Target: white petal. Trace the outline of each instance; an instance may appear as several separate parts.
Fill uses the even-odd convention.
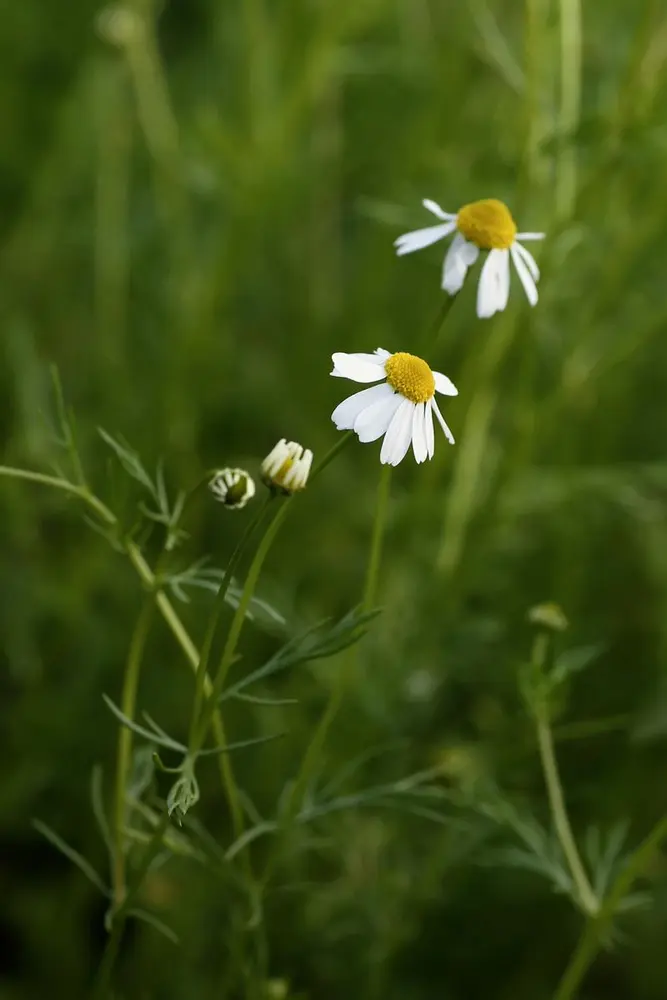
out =
[[[425,404],[425,434],[427,450],[429,459],[433,457],[435,448],[434,437],[432,400]]]
[[[507,301],[505,285],[505,270],[508,264],[508,250],[493,249],[489,253],[481,272],[478,288],[477,301],[477,315],[481,318],[489,318],[506,305]]]
[[[511,247],[511,251],[513,261],[525,292],[531,306],[535,306],[538,300],[538,294],[535,282],[526,264],[522,258],[516,251],[515,247]]]
[[[444,420],[434,396],[431,401],[431,406],[450,444],[455,444],[453,434]]]
[[[332,355],[334,369],[331,374],[362,383],[378,381],[385,377],[384,366],[384,360],[371,355],[363,354],[350,354],[339,352]]]
[[[451,295],[456,294],[462,286],[469,266],[473,264],[477,258],[479,251],[475,245],[467,242],[461,233],[457,232],[449,248],[444,261],[441,287]]]
[[[400,404],[393,417],[384,438],[381,451],[380,460],[382,464],[398,465],[405,456],[410,445],[412,430],[412,420],[414,404],[409,399],[402,399]]]
[[[539,280],[540,274],[539,268],[531,253],[519,243],[515,242],[512,248],[513,251],[516,251],[526,264],[532,276],[535,281]]]
[[[425,461],[428,456],[424,424],[425,414],[425,403],[420,403],[415,405],[413,413],[412,432],[412,444],[415,460],[419,464]]]
[[[436,391],[449,396],[454,396],[458,395],[458,391],[450,379],[442,373],[433,370]]]
[[[528,232],[524,233],[517,233],[515,239],[521,241],[531,241],[544,239],[546,234],[537,232]]]
[[[353,429],[355,421],[362,412],[378,400],[386,397],[387,390],[392,391],[388,384],[384,383],[381,385],[372,387],[358,392],[342,401],[335,409],[331,415],[331,419],[339,430],[346,430]]]
[[[423,206],[438,217],[445,221],[455,220],[457,214],[448,213],[442,210],[440,206],[432,200],[428,199],[424,199],[422,202]]]
[[[506,309],[509,298],[510,286],[510,253],[505,250],[498,252],[502,255],[497,266],[498,270],[499,300],[498,298],[498,312]]]
[[[388,351],[382,348],[377,348],[374,353],[374,355],[382,364],[391,356],[391,352]]]
[[[426,247],[449,235],[455,228],[455,221],[450,221],[443,224],[422,229],[404,234],[395,240],[394,245],[396,248],[397,255],[403,255]]]
[[[363,410],[355,420],[353,429],[361,442],[366,443],[376,440],[386,432],[393,416],[404,398],[394,392],[386,383],[382,386],[388,390],[388,394],[378,399]]]

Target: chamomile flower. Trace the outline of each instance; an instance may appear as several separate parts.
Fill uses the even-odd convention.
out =
[[[305,488],[311,468],[313,457],[312,450],[304,449],[300,444],[281,439],[264,460],[262,464],[262,480],[267,487],[278,492],[289,495]]]
[[[479,278],[477,298],[477,313],[480,318],[487,318],[506,308],[510,287],[510,257],[532,307],[538,300],[536,283],[539,278],[539,269],[531,253],[522,245],[522,241],[541,240],[545,234],[534,232],[518,233],[513,217],[505,204],[497,199],[485,199],[465,205],[455,214],[444,212],[437,203],[425,198],[422,205],[443,221],[440,224],[404,234],[395,241],[397,254],[402,255],[424,248],[454,233],[454,237],[445,256],[442,275],[442,288],[454,296],[462,287],[468,268],[477,260],[480,250],[489,251]]]
[[[255,484],[252,478],[245,470],[238,468],[225,468],[215,473],[209,484],[209,488],[216,499],[229,509],[241,509],[255,494]]]
[[[336,353],[332,355],[334,366],[331,375],[362,383],[379,382],[383,383],[358,392],[341,402],[332,413],[332,419],[339,430],[354,430],[361,442],[372,442],[384,436],[380,456],[381,463],[395,466],[401,463],[412,443],[415,460],[420,463],[433,457],[435,447],[433,417],[434,412],[450,444],[454,444],[454,438],[443,418],[435,398],[435,392],[450,396],[458,395],[458,391],[448,377],[441,373],[433,371],[423,359],[405,352],[393,353],[379,348],[373,353]]]

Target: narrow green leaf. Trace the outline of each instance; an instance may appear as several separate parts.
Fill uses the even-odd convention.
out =
[[[97,872],[83,856],[68,844],[52,829],[38,819],[32,819],[32,826],[67,858],[80,869],[83,874],[94,884],[105,897],[110,897],[110,892]]]
[[[284,732],[280,733],[239,741],[222,746],[209,748],[199,751],[198,756],[208,756],[216,754],[227,753],[236,750],[258,745],[269,742],[287,735]]]
[[[110,855],[113,853],[113,846],[111,834],[104,807],[103,794],[103,772],[100,765],[95,765],[92,770],[91,775],[91,798],[92,810],[104,841]]]
[[[137,908],[128,910],[127,915],[139,920],[152,927],[171,942],[176,945],[180,944],[180,940],[174,931],[166,924],[149,911]]]
[[[168,737],[160,737],[156,733],[141,726],[125,715],[104,692],[102,697],[108,707],[121,723],[138,735],[142,736],[149,741],[181,753],[187,753],[187,747],[175,741]]]

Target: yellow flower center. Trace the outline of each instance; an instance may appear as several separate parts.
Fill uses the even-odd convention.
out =
[[[517,227],[507,206],[502,202],[496,199],[484,199],[463,206],[457,214],[457,227],[463,236],[482,250],[507,249],[512,245],[516,236]]]
[[[399,352],[392,355],[385,363],[385,370],[388,384],[397,392],[414,403],[424,403],[433,397],[435,390],[435,381],[432,371],[426,362],[420,358],[405,352]]]

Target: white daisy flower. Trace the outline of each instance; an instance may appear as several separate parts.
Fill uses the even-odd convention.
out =
[[[215,473],[209,484],[209,488],[216,499],[231,509],[241,509],[255,494],[255,483],[251,477],[245,470],[238,468],[225,468]]]
[[[541,275],[533,257],[520,241],[543,240],[545,233],[527,232],[519,233],[510,211],[504,203],[495,199],[485,199],[465,205],[455,214],[445,212],[433,201],[425,198],[423,205],[444,222],[438,225],[403,234],[394,242],[399,256],[424,248],[456,232],[445,256],[442,277],[442,288],[454,296],[462,287],[468,268],[477,260],[480,250],[490,251],[480,274],[477,298],[477,313],[480,318],[487,318],[504,309],[508,301],[510,285],[510,256],[531,306],[535,305],[538,299],[536,283]]]
[[[288,495],[305,488],[311,468],[313,457],[312,450],[304,449],[300,444],[281,439],[264,460],[262,464],[262,479],[265,485],[274,490]]]
[[[339,404],[331,415],[338,430],[354,430],[361,442],[373,442],[384,435],[380,458],[382,464],[398,465],[405,456],[411,443],[416,461],[420,463],[432,458],[434,453],[434,412],[449,442],[454,444],[454,438],[443,418],[435,398],[436,391],[449,396],[457,395],[458,391],[448,377],[432,370],[423,359],[404,352],[393,353],[379,348],[373,353],[336,353],[332,355],[334,366],[331,375],[362,383],[379,382],[383,383],[356,393]]]

